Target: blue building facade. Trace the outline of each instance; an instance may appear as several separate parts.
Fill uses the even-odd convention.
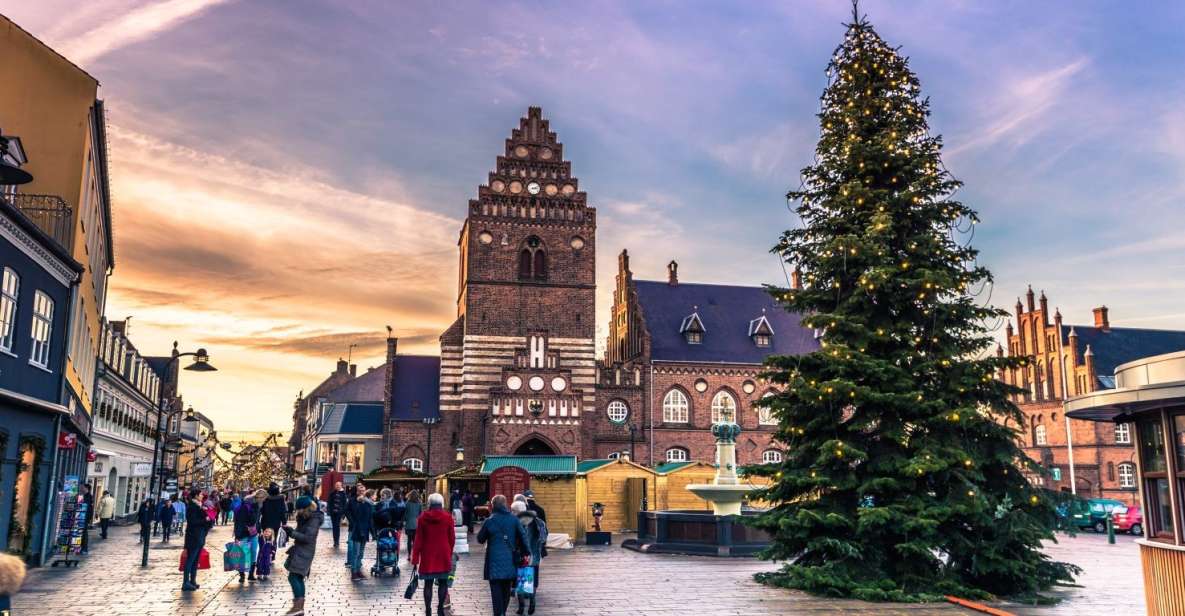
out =
[[[70,336],[70,305],[82,268],[67,251],[16,207],[9,193],[0,195],[0,535],[6,551],[24,555],[31,564],[40,564],[53,539],[52,494],[55,489],[60,435],[67,446],[77,442],[80,435],[61,429],[69,423],[70,411],[63,403],[66,346]]]

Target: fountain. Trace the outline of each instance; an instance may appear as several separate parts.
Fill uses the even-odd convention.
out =
[[[735,444],[742,428],[733,421],[732,413],[726,413],[721,422],[714,423],[711,429],[716,439],[717,467],[713,483],[688,485],[687,489],[710,503],[712,512],[684,510],[642,511],[638,515],[638,538],[625,540],[622,547],[642,552],[657,552],[722,556],[752,556],[769,545],[771,540],[767,533],[743,523],[740,517],[754,514],[741,511],[744,496],[757,488],[751,485],[742,484],[737,476]]]

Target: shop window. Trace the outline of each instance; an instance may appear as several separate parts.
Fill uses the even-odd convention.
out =
[[[338,455],[339,467],[342,472],[362,472],[365,446],[361,443],[343,443],[339,445]]]
[[[17,554],[24,554],[30,545],[32,520],[35,512],[35,489],[40,462],[41,441],[30,438],[26,438],[21,441],[18,452],[17,472],[12,493],[11,519],[8,538],[8,551]]]
[[[1159,418],[1148,418],[1140,421],[1137,425],[1138,448],[1140,452],[1147,509],[1145,515],[1150,537],[1160,537],[1172,539],[1174,526],[1172,512],[1163,429],[1163,425]]]

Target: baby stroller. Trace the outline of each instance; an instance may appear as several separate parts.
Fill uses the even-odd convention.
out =
[[[392,576],[400,576],[400,571],[398,566],[399,558],[399,532],[392,528],[385,528],[377,532],[377,555],[375,564],[371,567],[371,575],[376,577],[382,575],[386,569],[392,569]]]

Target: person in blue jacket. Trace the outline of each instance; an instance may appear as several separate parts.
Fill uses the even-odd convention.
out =
[[[523,527],[507,506],[507,498],[503,495],[496,495],[491,501],[491,515],[483,524],[477,536],[478,543],[487,544],[484,563],[483,578],[489,581],[494,616],[505,616],[512,596],[518,568],[522,563],[524,555],[530,554],[526,535]]]
[[[368,491],[360,482],[357,486],[357,498],[350,502],[347,512],[349,523],[349,536],[348,553],[350,558],[351,580],[359,580],[365,577],[360,570],[366,544],[369,540],[373,531],[373,518],[375,507],[373,490]]]

